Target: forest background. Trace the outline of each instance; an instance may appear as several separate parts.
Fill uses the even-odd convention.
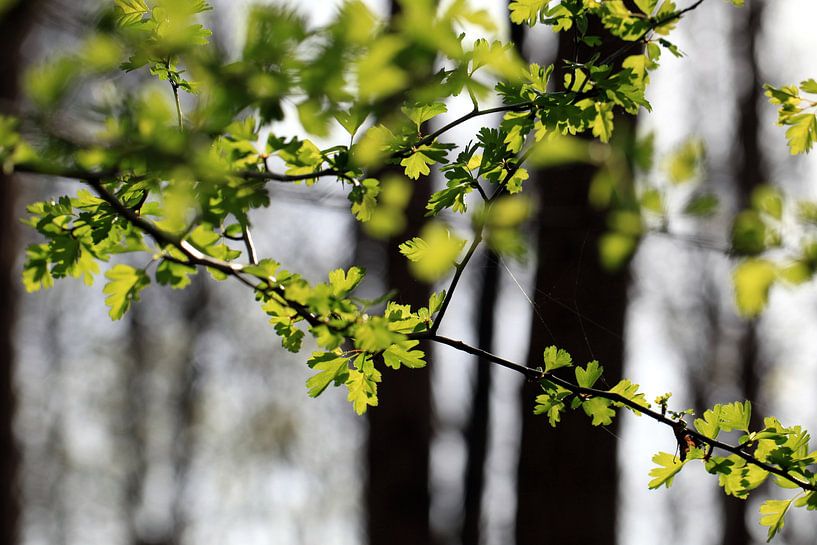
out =
[[[37,295],[17,296],[16,317],[3,317],[14,336],[15,433],[22,458],[3,467],[19,475],[19,513],[2,526],[22,543],[373,543],[495,543],[542,543],[564,532],[578,543],[744,543],[765,541],[765,530],[755,523],[762,494],[746,503],[723,497],[705,473],[686,472],[671,490],[647,491],[650,453],[673,448],[674,439],[640,420],[626,417],[607,431],[578,422],[582,450],[547,448],[543,418],[527,422],[533,403],[517,376],[480,365],[451,350],[436,347],[431,366],[413,378],[395,375],[382,396],[402,401],[374,409],[366,419],[353,415],[339,390],[308,400],[303,384],[309,374],[297,357],[284,351],[241,286],[200,282],[184,293],[149,292],[124,321],[107,323],[103,294],[70,281]],[[665,58],[648,92],[655,111],[638,119],[638,132],[655,131],[658,156],[672,153],[693,135],[705,141],[706,157],[695,180],[678,189],[680,202],[691,192],[715,191],[721,200],[721,212],[705,220],[674,217],[669,230],[646,235],[628,271],[612,288],[624,296],[608,314],[587,304],[587,286],[608,283],[597,263],[593,223],[572,234],[562,259],[565,278],[536,274],[550,236],[564,241],[558,225],[532,222],[530,255],[523,263],[480,256],[465,276],[449,318],[449,335],[483,345],[517,362],[552,340],[607,361],[621,360],[627,376],[655,395],[670,390],[679,406],[701,407],[748,397],[757,410],[814,428],[817,408],[808,402],[817,378],[816,306],[814,286],[774,290],[767,311],[751,323],[736,316],[730,278],[733,261],[724,253],[731,213],[746,202],[754,184],[771,182],[803,198],[817,198],[815,162],[809,157],[791,158],[759,84],[798,81],[817,73],[810,27],[817,9],[808,1],[751,2],[741,11],[713,2],[687,16],[674,38],[688,58]],[[369,272],[391,286],[381,248],[362,237],[348,215],[345,197],[327,185],[308,191],[275,187],[272,207],[255,217],[261,255],[289,256],[288,267],[317,278],[324,271],[349,264],[351,254],[369,262]],[[17,70],[79,40],[89,26],[96,3],[45,1],[27,16],[28,36],[6,31],[4,38],[24,45],[3,47],[3,70]],[[20,176],[15,210],[4,214],[4,257],[12,292],[19,293],[22,248],[35,238],[19,228],[11,251],[8,234],[28,201],[71,190],[71,185]],[[206,18],[222,48],[237,50],[246,7],[237,2],[217,2]],[[513,37],[531,62],[550,63],[560,46],[548,28]],[[817,524],[808,513],[795,513],[783,536],[784,543],[812,543]],[[573,470],[576,459],[595,452],[605,460],[605,486],[594,486],[600,477]],[[482,4],[510,37],[506,5],[487,1]],[[325,1],[299,7],[318,25],[332,14]],[[394,7],[373,1],[371,8],[386,18]],[[468,99],[448,105],[451,112],[468,111]],[[280,221],[296,226],[271,237]],[[297,135],[300,127],[290,123],[277,129]],[[466,139],[477,125],[463,125],[460,135]]]

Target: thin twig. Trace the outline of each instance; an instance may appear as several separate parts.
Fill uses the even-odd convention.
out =
[[[173,90],[177,115],[178,123],[178,127],[180,131],[184,129],[183,122],[183,116],[178,85],[175,82],[171,81],[171,86]]]
[[[454,274],[447,290],[443,301],[436,317],[430,329],[432,334],[438,330],[444,317],[458,283],[468,263],[482,240],[482,227],[480,227],[476,233],[474,238],[468,250],[462,260],[456,265]]]
[[[393,158],[403,158],[412,153],[412,149],[425,145],[430,144],[440,136],[453,128],[473,118],[489,114],[516,111],[523,111],[533,107],[536,104],[532,101],[525,102],[482,110],[476,109],[454,120],[419,140],[409,149],[399,151],[394,154]]]
[[[258,263],[258,260],[256,251],[252,236],[248,225],[242,225],[242,236],[247,250],[249,262],[254,265]]]
[[[476,230],[474,238],[470,246],[462,260],[456,264],[454,274],[438,313],[430,329],[432,334],[436,333],[441,324],[462,274],[473,256],[477,248],[483,239],[484,224],[480,224]],[[519,169],[530,154],[533,148],[529,148],[522,154],[518,157],[511,167],[507,169],[504,178],[498,182],[496,189],[490,198],[486,198],[485,193],[480,186],[480,192],[486,200],[486,206],[490,208],[491,204],[501,195],[507,182]]]

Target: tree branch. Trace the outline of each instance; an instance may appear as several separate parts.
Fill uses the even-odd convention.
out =
[[[527,110],[536,104],[532,101],[503,106],[482,110],[476,108],[470,112],[454,120],[416,142],[411,148],[397,152],[392,156],[395,158],[402,158],[411,154],[412,148],[430,144],[440,136],[455,127],[469,120],[480,116],[503,112]]]
[[[692,429],[687,428],[683,420],[674,420],[660,413],[645,407],[617,393],[593,388],[582,387],[558,376],[553,373],[527,367],[465,343],[429,332],[410,335],[411,339],[421,339],[446,345],[462,352],[481,357],[493,363],[520,373],[531,381],[547,380],[577,395],[587,398],[596,397],[603,398],[628,407],[637,413],[645,414],[652,419],[692,437],[699,442],[738,456],[744,460],[770,473],[785,479],[805,490],[817,492],[817,486],[802,480],[786,471],[762,461],[744,451],[740,445],[731,445],[708,437]]]
[[[263,293],[268,291],[274,294],[290,307],[311,326],[326,325],[303,305],[287,298],[283,287],[271,285],[268,279],[249,275],[262,281],[262,284],[256,284],[246,278],[245,265],[227,262],[207,255],[200,251],[187,241],[162,230],[140,216],[117,199],[115,195],[106,189],[98,175],[83,180],[102,199],[130,223],[147,234],[161,246],[172,246],[184,254],[188,261],[181,263],[208,267],[233,277],[254,290]],[[168,255],[162,258],[178,261]]]

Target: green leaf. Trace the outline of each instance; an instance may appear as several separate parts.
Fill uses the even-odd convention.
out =
[[[354,107],[348,111],[340,111],[335,113],[335,118],[350,135],[355,135],[368,116],[369,112],[366,108],[354,108]]]
[[[712,408],[705,411],[702,418],[695,419],[694,424],[696,430],[705,436],[712,439],[716,439],[720,431],[720,417],[721,405],[716,405]]]
[[[195,266],[180,263],[166,259],[164,259],[157,267],[155,275],[157,282],[162,285],[168,285],[174,289],[181,289],[186,287],[191,284],[190,276],[195,275],[197,271]]]
[[[634,0],[637,7],[646,15],[651,15],[655,9],[658,3],[658,0]]]
[[[817,115],[810,113],[805,113],[791,117],[785,124],[791,125],[786,132],[786,136],[791,154],[796,155],[809,152],[816,141],[817,143]]]
[[[617,271],[627,264],[634,253],[638,242],[637,238],[628,234],[616,232],[612,232],[603,234],[599,241],[599,252],[602,265],[609,271]]]
[[[703,193],[692,197],[687,203],[684,208],[684,213],[692,216],[705,217],[713,215],[717,210],[719,203],[719,198],[714,193]]]
[[[538,21],[540,12],[547,7],[549,0],[513,0],[509,5],[511,21],[516,24],[521,24],[525,23],[529,26],[534,26]]]
[[[645,394],[638,391],[640,385],[632,383],[629,379],[622,379],[608,392],[620,394],[623,397],[645,408],[649,408],[650,404],[646,399]],[[639,415],[638,411],[627,406],[627,408]]]
[[[115,0],[117,6],[121,10],[121,14],[117,17],[117,23],[122,26],[127,26],[139,23],[150,10],[143,0]]]
[[[736,253],[744,255],[755,255],[761,253],[766,250],[769,243],[772,238],[772,234],[757,211],[753,210],[745,210],[736,215],[732,228],[732,245]]]
[[[769,527],[767,538],[767,543],[784,527],[784,518],[794,499],[786,500],[769,500],[765,501],[761,506],[759,510],[761,515],[760,525]]]
[[[438,222],[431,222],[424,227],[421,233],[422,237],[416,237],[399,245],[400,252],[410,260],[410,268],[412,272],[418,279],[428,282],[434,282],[447,273],[454,265],[464,245],[465,241],[451,234],[446,226]]]
[[[358,415],[364,414],[369,406],[377,406],[378,402],[377,393],[377,384],[381,379],[381,374],[374,367],[370,356],[366,354],[361,354],[354,361],[355,369],[350,369],[346,382],[348,393],[347,399],[352,403],[355,411]]]
[[[611,401],[600,397],[594,397],[582,403],[582,407],[587,415],[592,417],[592,425],[597,426],[602,425],[606,426],[612,424],[612,420],[616,413],[611,407]]]
[[[737,307],[741,315],[748,317],[754,317],[760,314],[767,304],[769,291],[777,276],[777,267],[770,261],[763,259],[747,259],[738,265],[733,272],[733,280]]]
[[[403,336],[390,330],[388,326],[388,322],[382,317],[370,317],[370,318],[356,325],[353,330],[354,343],[356,347],[367,352],[377,352],[385,350],[393,344],[401,341]]]
[[[783,197],[779,189],[768,185],[761,185],[752,191],[751,199],[752,205],[756,210],[767,214],[778,221],[782,219],[783,211]]]
[[[348,359],[331,352],[315,352],[307,362],[309,367],[320,372],[307,379],[306,384],[308,391],[309,397],[316,397],[322,393],[333,381],[336,387],[345,383],[349,376]]]
[[[53,277],[50,272],[49,267],[49,259],[50,253],[48,244],[30,245],[26,250],[26,260],[23,266],[22,278],[26,291],[30,293],[49,288],[53,286]]]
[[[446,294],[446,290],[440,290],[442,291],[432,293],[429,299],[429,314],[432,316],[437,313],[440,309],[445,299]]]
[[[614,120],[613,107],[611,103],[595,102],[595,111],[596,113],[591,125],[593,135],[597,137],[603,142],[608,142],[612,136],[614,125]]]
[[[731,455],[727,458],[731,461],[731,465],[718,470],[719,476],[719,483],[723,488],[725,493],[732,496],[743,499],[747,498],[750,491],[755,489],[761,485],[769,475],[768,472],[752,464],[749,464],[744,460],[735,455]]]
[[[408,340],[393,344],[383,352],[384,363],[389,367],[395,369],[399,369],[401,365],[411,368],[420,368],[425,367],[424,352],[420,350],[413,350],[419,343],[419,341],[413,340]]]
[[[567,394],[565,391],[564,393],[546,394],[542,394],[536,397],[535,401],[534,414],[538,415],[547,414],[550,426],[555,427],[560,420],[560,414],[564,411],[565,406],[562,400]]]
[[[592,388],[597,380],[600,378],[603,372],[603,367],[599,365],[598,361],[594,360],[587,364],[585,368],[577,367],[576,366],[575,373],[578,385],[585,388]]]
[[[723,431],[741,430],[748,433],[751,416],[751,404],[747,399],[744,403],[736,402],[730,404],[722,405],[720,409],[720,426]]]
[[[514,194],[518,193],[522,191],[522,183],[530,177],[527,170],[523,168],[518,168],[513,174],[506,182],[506,188],[509,194]]]
[[[544,351],[543,357],[545,366],[545,371],[549,372],[562,367],[571,366],[572,364],[572,357],[568,352],[562,349],[559,349],[555,346],[549,346]]]
[[[332,288],[332,292],[335,297],[344,297],[355,289],[365,276],[365,270],[357,266],[353,266],[346,273],[341,269],[332,270],[329,274],[329,283]]]
[[[704,161],[704,147],[703,142],[699,139],[689,139],[680,146],[670,157],[667,166],[667,173],[671,182],[675,184],[680,184],[693,180],[698,174]]]
[[[427,148],[424,146],[419,150],[414,152],[407,157],[401,160],[400,165],[405,168],[405,175],[410,178],[415,180],[421,176],[427,176],[430,172],[429,165],[433,165],[436,161],[425,154],[420,150]]]
[[[107,296],[105,302],[110,307],[109,315],[114,320],[120,319],[130,307],[131,303],[139,300],[139,293],[150,283],[150,279],[144,271],[128,265],[118,264],[106,272],[105,276],[109,281],[102,290]]]
[[[443,103],[437,102],[435,103],[418,105],[411,107],[405,106],[401,109],[411,121],[414,122],[418,131],[423,123],[439,115],[448,111],[446,105]]]
[[[800,89],[805,92],[813,94],[817,94],[817,82],[814,78],[810,78],[810,79],[802,81],[800,84]]]
[[[805,507],[809,510],[817,510],[817,492],[809,492],[809,493],[795,501],[795,507]]]
[[[663,485],[669,488],[676,474],[681,471],[687,460],[682,462],[678,458],[671,454],[664,452],[660,452],[653,456],[652,461],[659,466],[650,470],[649,475],[654,478],[648,484],[649,489],[656,489]]]
[[[407,73],[396,65],[393,60],[406,45],[402,37],[394,34],[387,34],[379,37],[371,45],[366,55],[362,57],[358,63],[357,70],[359,91],[362,98],[366,100],[375,100],[399,92],[409,83],[409,77]]]

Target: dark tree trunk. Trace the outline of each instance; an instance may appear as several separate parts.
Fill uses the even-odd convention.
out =
[[[12,178],[0,171],[0,262],[0,543],[14,545],[19,542],[20,501],[18,476],[20,465],[19,449],[14,436],[15,394],[13,373],[14,361],[13,341],[16,306],[16,293],[19,282],[14,266],[17,253],[15,202],[15,189]],[[21,44],[34,22],[35,9],[41,2],[37,0],[26,0],[18,3],[0,15],[0,101],[5,109],[16,102],[19,88],[18,84],[22,68]]]
[[[397,372],[385,368],[378,393],[379,405],[368,411],[369,434],[367,451],[368,483],[366,494],[368,536],[370,545],[408,545],[430,543],[429,451],[431,440],[431,393],[430,368],[402,369]],[[429,180],[423,180],[413,186],[415,190],[406,212],[409,222],[406,233],[399,239],[389,241],[386,248],[387,286],[398,291],[398,301],[416,308],[427,305],[430,292],[428,287],[414,279],[408,270],[406,260],[397,250],[397,245],[418,233],[429,194]]]
[[[143,305],[137,304],[132,307],[128,314],[127,351],[128,356],[122,364],[121,391],[124,397],[123,406],[121,440],[127,471],[124,486],[123,505],[124,517],[128,531],[128,542],[132,545],[148,545],[137,522],[142,503],[148,468],[147,437],[148,431],[148,417],[146,413],[149,405],[148,379],[150,337],[144,322],[146,316]]]
[[[182,318],[188,326],[184,347],[177,364],[175,406],[174,433],[171,460],[175,475],[171,512],[172,522],[167,542],[173,545],[181,545],[188,525],[186,492],[192,463],[196,448],[195,426],[200,400],[201,369],[196,357],[196,348],[200,339],[211,321],[210,290],[208,280],[199,274],[194,280],[184,303]]]
[[[623,364],[623,334],[628,282],[628,272],[610,273],[601,268],[597,252],[599,237],[605,230],[606,214],[591,207],[588,202],[588,189],[594,170],[586,166],[568,166],[533,173],[539,189],[536,286],[534,302],[538,310],[532,320],[528,361],[530,367],[542,367],[544,347],[554,344],[571,352],[578,365],[597,358],[604,368],[604,376],[611,387],[620,378]],[[557,428],[551,428],[545,417],[532,415],[533,401],[539,390],[536,384],[524,383],[521,394],[522,430],[518,471],[516,533],[517,545],[557,544],[562,545],[609,545],[616,542],[617,467],[615,435],[591,426],[585,413],[567,410]],[[571,33],[561,33],[558,58],[576,58],[575,43]],[[606,38],[605,54],[616,49],[616,43]],[[587,33],[599,36],[605,36],[603,29],[597,28]],[[617,130],[624,128],[619,120]]]
[[[366,412],[369,426],[367,450],[367,473],[366,501],[368,544],[373,545],[408,545],[432,543],[430,523],[429,462],[432,430],[431,421],[431,370],[427,367],[422,369],[401,369],[398,373],[384,368],[378,391],[379,405]],[[413,309],[427,305],[431,289],[413,278],[408,269],[406,260],[398,251],[398,245],[409,238],[417,235],[423,223],[426,202],[430,194],[430,180],[422,179],[413,184],[414,194],[405,212],[408,220],[406,231],[398,238],[390,240],[380,250],[384,253],[386,285],[398,291],[397,300],[403,304],[410,304]],[[399,3],[391,1],[391,16],[397,16],[400,12]],[[379,244],[359,237],[359,245]],[[431,348],[424,342],[421,348],[428,354]],[[367,253],[364,248],[357,253]]]
[[[464,510],[461,537],[462,545],[479,545],[482,515],[481,506],[484,487],[484,468],[487,455],[489,435],[491,376],[492,363],[482,358],[477,359],[477,374],[472,397],[471,412],[465,434],[467,453],[464,493]],[[478,347],[491,353],[494,336],[494,321],[499,284],[499,257],[489,250],[485,256],[485,263],[483,269],[482,282],[477,311],[477,327]]]
[[[767,170],[759,139],[759,109],[762,96],[762,84],[758,64],[758,43],[764,6],[763,0],[747,3],[743,10],[736,12],[736,22],[733,32],[733,42],[740,72],[745,78],[737,84],[740,91],[738,102],[738,125],[736,146],[733,153],[734,171],[738,195],[737,204],[740,209],[750,206],[751,192],[766,181]],[[759,352],[756,322],[752,321],[746,324],[740,343],[738,354],[739,375],[742,389],[741,396],[754,402],[759,394]],[[746,523],[747,513],[747,502],[725,495],[722,498],[724,513],[724,524],[723,545],[745,545],[752,542]],[[757,429],[761,422],[759,412],[753,410],[752,429]]]

